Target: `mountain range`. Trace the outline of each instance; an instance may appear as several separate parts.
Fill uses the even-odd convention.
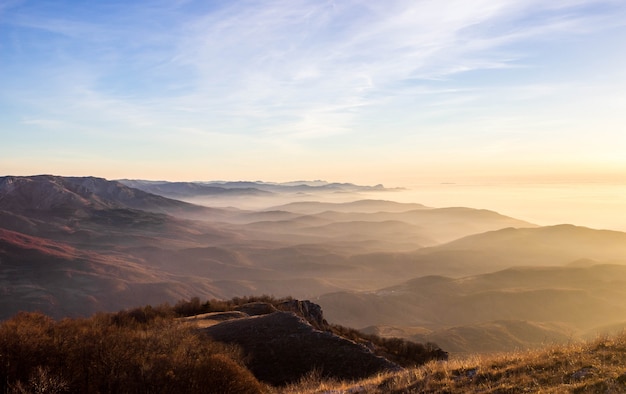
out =
[[[567,225],[542,227],[491,211],[460,207],[434,208],[419,204],[367,199],[344,202],[301,201],[274,204],[258,209],[204,207],[168,197],[179,197],[186,200],[214,192],[239,198],[309,193],[379,191],[387,196],[391,189],[320,182],[276,184],[257,182],[217,182],[176,183],[141,181],[111,181],[100,178],[43,176],[0,178],[0,318],[8,318],[20,310],[38,310],[57,317],[89,315],[97,311],[111,311],[143,304],[173,303],[193,297],[222,299],[259,293],[318,300],[332,321],[368,330],[449,345],[452,351],[489,350],[536,344],[541,336],[557,339],[625,321],[622,291],[626,245],[626,234]]]
[[[369,186],[356,185],[351,183],[331,183],[323,181],[300,181],[280,183],[276,183],[257,181],[242,181],[178,182],[135,180],[123,179],[119,183],[127,186],[151,193],[172,198],[188,198],[212,196],[227,196],[231,197],[244,196],[266,196],[278,193],[282,194],[289,193],[295,194],[328,192],[337,193],[345,193],[369,191],[390,191],[399,189],[387,189],[383,185]]]
[[[570,266],[530,267],[509,268],[492,273],[459,278],[439,276],[427,276],[414,279],[395,286],[372,292],[355,293],[345,292],[324,295],[317,300],[324,309],[327,317],[340,324],[356,327],[364,327],[369,324],[368,332],[381,334],[393,327],[395,335],[423,342],[434,342],[451,352],[504,351],[512,345],[522,348],[522,343],[540,345],[567,341],[609,325],[623,326],[626,321],[626,265],[596,264],[581,266],[575,264]]]

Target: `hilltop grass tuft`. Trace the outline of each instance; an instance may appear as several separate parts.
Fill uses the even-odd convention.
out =
[[[288,393],[332,393],[337,394],[360,393],[548,393],[626,393],[626,333],[613,337],[602,337],[590,342],[550,347],[545,349],[487,356],[483,355],[448,361],[430,361],[422,366],[395,373],[384,374],[355,382],[342,382],[305,379],[297,385],[288,386]]]

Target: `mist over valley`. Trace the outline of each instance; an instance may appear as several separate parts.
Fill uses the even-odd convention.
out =
[[[330,184],[323,182],[274,184],[259,182],[198,183],[127,181],[49,176],[0,177],[0,252],[2,300],[0,310],[4,319],[20,311],[41,311],[54,317],[85,316],[101,311],[113,311],[145,304],[175,303],[185,298],[220,299],[264,294],[313,300],[321,305],[330,321],[384,335],[395,335],[414,340],[447,344],[452,352],[508,350],[581,337],[610,326],[614,330],[626,321],[623,290],[626,282],[626,233],[570,225],[540,226],[488,210],[458,207],[442,208],[392,201],[398,190],[349,184]],[[208,196],[263,199],[264,208],[246,209],[234,205],[218,208],[193,204],[172,198],[179,195],[185,201]],[[381,198],[359,198],[374,193]]]

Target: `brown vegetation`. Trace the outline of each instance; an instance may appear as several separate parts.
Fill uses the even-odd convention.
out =
[[[475,356],[470,358],[445,362],[432,361],[420,367],[396,373],[383,374],[356,382],[342,382],[322,379],[314,375],[308,376],[296,384],[286,387],[283,393],[314,393],[331,392],[339,394],[346,393],[499,393],[626,393],[626,333],[613,337],[603,337],[590,342],[558,346],[533,351],[486,356]]]
[[[208,388],[217,392],[253,393],[262,391],[263,387],[243,365],[236,349],[210,341],[191,328],[172,319],[155,318],[144,322],[132,317],[140,314],[99,314],[87,319],[67,319],[57,322],[40,313],[21,313],[1,324],[0,328],[0,391],[5,392],[38,392],[59,393],[66,392],[125,393],[195,393],[206,392]]]
[[[493,355],[484,355],[446,361],[434,356],[444,354],[435,344],[422,345],[395,339],[385,339],[340,326],[328,325],[328,331],[312,330],[318,336],[338,335],[406,367],[400,371],[363,374],[361,380],[345,380],[313,365],[299,372],[298,378],[276,383],[275,387],[262,383],[250,372],[251,354],[244,355],[239,348],[213,341],[184,319],[176,319],[181,311],[233,311],[253,301],[255,310],[261,310],[260,303],[265,302],[275,308],[285,301],[267,296],[239,298],[225,301],[213,300],[202,302],[198,299],[180,302],[174,307],[167,305],[142,307],[111,314],[99,314],[87,319],[65,319],[57,322],[40,313],[20,313],[0,325],[0,391],[12,393],[44,392],[49,393],[90,392],[111,393],[225,392],[242,393],[248,392],[315,393],[514,393],[531,392],[554,393],[626,393],[626,333],[613,337],[602,337],[591,342],[549,347],[541,350]],[[272,368],[278,370],[293,362],[295,355],[306,360],[308,351],[313,353],[320,349],[305,349],[302,355],[294,344],[276,359],[283,363]],[[274,312],[268,306],[269,316],[292,315],[293,312]],[[270,344],[272,323],[267,327],[269,338],[262,346]],[[321,349],[341,360],[333,349]],[[298,328],[307,324],[301,318]],[[271,350],[279,353],[280,347]]]
[[[363,343],[372,348],[378,354],[404,367],[413,367],[423,364],[432,360],[448,360],[448,353],[442,350],[437,344],[429,342],[425,344],[414,342],[400,338],[390,337],[386,338],[372,334],[366,334],[358,330],[337,325],[331,325],[331,332],[359,343]]]
[[[447,355],[433,344],[425,346],[402,340],[389,340],[370,335],[366,336],[345,327],[327,325],[317,304],[288,298],[280,299],[265,295],[253,297],[239,297],[229,300],[210,300],[203,302],[197,297],[173,305],[145,306],[109,314],[101,313],[85,319],[66,319],[55,321],[44,314],[21,312],[0,324],[0,391],[12,393],[46,392],[51,393],[78,392],[115,393],[232,392],[241,393],[273,390],[266,382],[279,386],[300,379],[323,367],[323,376],[355,379],[398,368],[397,364],[414,366]],[[234,335],[251,328],[255,334],[264,333],[264,340],[250,334],[234,340],[214,341],[197,325],[187,323],[197,319],[180,317],[220,313],[229,315],[226,322],[218,322],[221,330]],[[263,317],[270,320],[262,329],[247,322],[263,323]],[[236,331],[224,324],[239,321]],[[263,315],[258,318],[252,318],[242,310]]]

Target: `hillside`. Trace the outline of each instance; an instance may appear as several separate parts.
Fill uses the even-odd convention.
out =
[[[626,233],[617,231],[591,229],[573,225],[565,224],[561,225],[532,228],[506,228],[472,235],[456,240],[438,248],[438,252],[460,251],[478,253],[485,259],[496,259],[505,260],[508,265],[557,265],[566,264],[578,259],[588,259],[613,263],[626,263]],[[430,253],[428,249],[423,253]]]
[[[179,199],[196,204],[215,207],[227,207],[236,206],[241,208],[258,210],[295,201],[325,200],[338,201],[354,200],[383,194],[388,195],[399,189],[390,189],[380,185],[358,185],[350,183],[334,183],[323,181],[266,182],[262,181],[208,181],[180,182],[133,180],[124,179],[119,182],[131,187],[162,196],[172,198]]]
[[[448,276],[457,278],[479,274],[483,274],[518,266],[558,266],[580,262],[626,264],[626,233],[617,231],[599,230],[571,225],[555,225],[557,226],[507,228],[470,235],[450,242],[403,253],[372,253],[352,256],[353,261],[358,261],[363,266],[377,265],[384,260],[389,271],[403,270],[405,277],[414,277],[432,275]]]
[[[389,201],[362,200],[346,203],[329,203],[309,202],[293,203],[272,208],[280,212],[301,212],[310,221],[317,220],[319,225],[291,227],[288,221],[280,222],[284,227],[283,234],[298,234],[304,232],[309,235],[343,238],[341,232],[337,233],[332,227],[340,225],[340,229],[358,234],[364,225],[380,225],[386,223],[394,223],[405,227],[391,236],[383,232],[384,240],[388,242],[401,235],[414,237],[418,246],[432,246],[452,241],[465,236],[506,228],[537,227],[534,224],[502,215],[492,211],[459,207],[453,208],[429,208],[419,204],[399,203]],[[373,236],[369,240],[373,241],[381,240]],[[405,248],[396,248],[395,251],[409,250]],[[277,233],[278,228],[271,229]]]
[[[135,180],[119,180],[119,182],[127,186],[134,188],[153,194],[170,198],[179,199],[198,197],[215,196],[265,196],[270,195],[273,193],[253,187],[231,188],[220,186],[197,182],[167,182]]]
[[[0,286],[4,296],[0,302],[0,319],[8,319],[19,311],[41,311],[55,318],[78,317],[145,304],[173,303],[193,297],[221,299],[257,294],[313,299],[323,307],[327,318],[340,326],[306,320],[300,310],[270,310],[261,316],[252,309],[229,310],[229,314],[204,321],[204,333],[241,349],[247,354],[241,363],[253,377],[275,385],[296,385],[313,369],[330,379],[361,379],[373,373],[384,373],[408,361],[421,364],[424,350],[440,358],[442,349],[413,344],[436,343],[453,356],[536,349],[622,329],[626,320],[626,233],[565,225],[541,227],[490,211],[467,208],[436,208],[378,200],[358,200],[350,202],[301,202],[253,210],[202,207],[135,189],[117,182],[96,178],[38,176],[0,178]],[[324,359],[325,349],[347,349],[345,358]],[[307,337],[302,357],[296,357],[299,334]],[[153,309],[132,312],[143,319],[160,313]],[[227,185],[244,192],[251,185],[246,182]],[[404,389],[419,391],[420,383],[413,379]],[[275,194],[294,185],[268,186]],[[374,387],[402,391],[379,381]],[[279,367],[283,359],[293,360],[289,367]],[[309,185],[303,188],[346,186]],[[176,188],[197,187],[188,185],[169,185]],[[194,314],[216,311],[199,309]]]
[[[477,356],[462,360],[454,360],[446,362],[431,362],[418,368],[396,373],[385,374],[355,382],[340,382],[313,377],[298,384],[291,386],[281,392],[306,394],[321,393],[336,393],[340,394],[357,393],[387,394],[414,393],[558,393],[626,393],[626,335],[622,334],[614,337],[603,337],[584,343],[575,343],[559,346],[549,346],[535,351],[485,356]]]
[[[196,298],[174,305],[147,306],[108,314],[101,313],[87,319],[66,319],[56,322],[40,313],[22,313],[0,323],[0,352],[6,362],[0,365],[0,389],[9,392],[32,392],[43,386],[49,392],[135,392],[156,391],[165,393],[186,392],[205,392],[209,386],[213,392],[260,393],[510,393],[535,392],[558,393],[618,393],[626,391],[626,334],[597,338],[589,342],[572,342],[566,345],[548,345],[539,350],[444,360],[436,347],[434,353],[418,353],[417,361],[402,368],[378,355],[380,351],[414,357],[411,348],[424,352],[427,348],[404,342],[387,341],[362,335],[344,337],[342,333],[355,333],[348,329],[327,324],[316,305],[305,301],[259,298],[200,301]]]
[[[0,278],[0,286],[13,298],[0,313],[4,318],[18,310],[41,310],[55,317],[74,316],[128,307],[133,303],[170,302],[193,295],[222,298],[258,293],[309,298],[330,292],[346,290],[374,290],[422,273],[422,267],[413,263],[413,252],[423,246],[437,244],[440,230],[452,226],[456,235],[468,235],[477,230],[492,230],[526,223],[491,212],[468,209],[430,209],[417,204],[402,204],[389,201],[365,200],[333,205],[337,212],[326,211],[311,215],[283,210],[247,210],[203,207],[145,192],[114,181],[90,177],[81,178],[43,175],[28,177],[0,177],[0,227],[3,231],[0,259],[8,268]],[[330,185],[313,183],[303,188],[350,189],[351,185]],[[273,191],[292,188],[296,185],[262,185]],[[232,189],[243,190],[247,183],[227,184]],[[175,188],[191,186],[165,183]],[[59,256],[58,250],[73,251]]]
[[[279,311],[264,315],[234,319],[213,325],[203,331],[215,341],[238,344],[250,358],[247,364],[251,371],[261,380],[277,385],[296,381],[314,369],[328,377],[343,379],[364,378],[385,371],[402,369],[398,365],[374,354],[366,347],[345,339],[330,332],[317,330],[303,318],[291,312]]]
[[[360,200],[356,201],[340,203],[311,201],[294,202],[266,209],[271,212],[275,210],[293,212],[301,214],[311,215],[329,211],[334,212],[352,213],[353,212],[367,213],[388,212],[403,212],[420,209],[426,209],[427,207],[421,204],[413,203],[400,203],[392,201],[382,200]]]
[[[328,294],[318,298],[328,317],[341,324],[361,328],[372,326],[367,330],[380,334],[388,333],[420,341],[433,341],[446,344],[446,350],[453,352],[473,352],[506,351],[541,346],[547,343],[563,343],[576,336],[587,335],[589,331],[626,320],[626,265],[597,265],[588,266],[534,267],[511,268],[492,273],[459,278],[436,276],[420,277],[401,284],[374,292],[351,293],[345,292]]]
[[[45,392],[100,392],[104,393],[155,392],[163,393],[230,392],[237,393],[280,392],[282,387],[297,382],[314,371],[327,378],[353,380],[391,371],[400,371],[405,366],[420,365],[432,359],[447,359],[447,354],[434,345],[425,346],[400,340],[394,342],[371,336],[362,336],[354,330],[328,325],[319,306],[307,301],[289,299],[279,300],[265,296],[257,299],[210,300],[203,303],[197,298],[179,302],[175,305],[146,306],[109,314],[101,313],[86,319],[66,319],[56,322],[41,313],[20,313],[0,323],[0,352],[4,361],[0,366],[0,389],[4,392],[32,392],[46,386]]]
[[[110,311],[130,306],[132,302],[153,302],[155,298],[170,302],[197,294],[205,296],[218,296],[219,290],[210,281],[188,277],[174,276],[168,269],[158,269],[146,259],[146,250],[157,247],[163,250],[175,250],[234,239],[238,236],[204,222],[187,220],[181,217],[198,215],[217,216],[229,215],[227,211],[215,210],[153,195],[99,178],[73,178],[49,176],[0,178],[0,261],[3,267],[0,282],[6,296],[1,300],[0,318],[5,318],[20,310],[45,312],[55,317],[88,315],[98,311]]]
[[[99,311],[112,311],[136,302],[151,302],[156,299],[172,301],[198,294],[216,295],[219,291],[209,283],[191,279],[186,283],[146,266],[139,260],[110,251],[98,251],[76,248],[69,244],[26,235],[6,230],[0,229],[0,281],[3,296],[0,300],[0,318],[5,319],[20,311],[40,311],[57,318],[72,316],[87,316]]]
[[[490,211],[465,208],[436,208],[378,200],[360,200],[343,203],[300,203],[263,210],[221,209],[196,206],[137,190],[119,183],[96,178],[34,177],[2,177],[0,210],[0,286],[5,296],[0,302],[0,318],[8,318],[19,310],[44,312],[55,318],[89,315],[99,311],[113,311],[139,304],[157,304],[194,296],[225,299],[259,293],[319,300],[333,321],[375,334],[444,344],[451,353],[484,352],[521,349],[588,335],[601,330],[618,330],[626,320],[624,300],[626,234],[567,225],[540,227]],[[439,242],[454,235],[463,237],[444,244]]]
[[[28,177],[0,177],[0,207],[6,211],[27,213],[35,211],[62,214],[71,214],[88,210],[109,209],[135,209],[163,213],[207,213],[213,210],[162,197],[139,190],[127,187],[118,182],[92,177],[64,177],[48,175],[40,175]]]

